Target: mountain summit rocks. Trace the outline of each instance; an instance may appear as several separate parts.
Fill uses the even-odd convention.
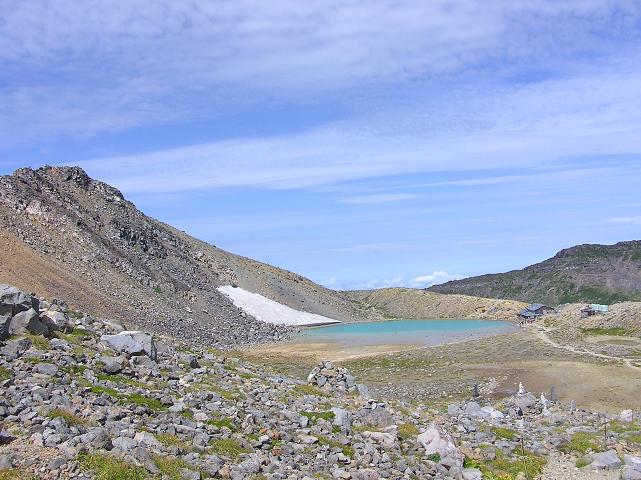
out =
[[[217,288],[232,284],[294,309],[342,321],[376,317],[350,301],[345,294],[324,288],[299,275],[221,250],[143,214],[114,187],[92,179],[79,167],[44,167],[37,169],[23,168],[8,176],[0,176],[0,276],[1,280],[50,297],[59,296],[74,300],[74,309],[86,311],[146,331],[179,336],[189,343],[220,347],[237,347],[277,340],[289,334],[293,328],[258,321],[238,308]],[[18,309],[27,300],[17,298],[12,300]],[[1,320],[7,312],[0,312]]]

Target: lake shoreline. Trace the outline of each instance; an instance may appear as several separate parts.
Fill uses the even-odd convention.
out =
[[[322,327],[307,328],[298,336],[289,338],[283,341],[270,343],[257,348],[252,348],[252,354],[256,353],[292,355],[299,357],[312,357],[316,359],[342,361],[369,356],[414,351],[481,340],[490,337],[513,334],[520,331],[520,327],[501,321],[494,322],[502,324],[491,330],[482,329],[460,332],[453,331],[437,333],[431,336],[429,341],[395,341],[356,341],[352,342],[338,339],[328,339],[321,336],[306,336],[305,333],[313,330],[334,329],[346,326],[353,326],[357,324],[345,324]],[[458,320],[468,325],[472,322],[491,322],[488,320]],[[423,322],[440,322],[444,320],[422,320]],[[414,323],[421,320],[409,320]],[[423,334],[432,332],[425,330]],[[370,322],[378,324],[382,322]]]

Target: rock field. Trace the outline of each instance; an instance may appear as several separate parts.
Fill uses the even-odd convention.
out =
[[[375,398],[344,369],[325,361],[310,373],[309,384],[265,372],[247,362],[201,346],[186,346],[170,337],[129,330],[119,324],[69,310],[63,301],[44,301],[10,286],[1,286],[0,335],[0,479],[189,479],[212,478],[251,479],[466,479],[534,479],[546,469],[545,478],[582,478],[550,475],[547,459],[554,458],[552,465],[574,465],[569,473],[586,472],[586,478],[641,479],[641,429],[636,412],[628,411],[615,417],[577,410],[522,390],[495,404],[481,397],[451,405],[444,411],[429,407],[429,403],[404,404],[393,399]]]

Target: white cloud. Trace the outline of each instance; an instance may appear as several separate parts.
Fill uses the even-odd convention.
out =
[[[452,280],[459,279],[462,277],[458,275],[452,275],[447,272],[443,271],[436,271],[431,274],[420,276],[413,279],[411,283],[415,288],[425,288],[437,284],[443,283]]]
[[[459,275],[453,275],[443,271],[436,271],[430,274],[421,275],[407,280],[404,276],[398,276],[393,278],[383,279],[373,279],[367,282],[345,285],[336,277],[331,278],[325,285],[330,288],[345,290],[369,290],[387,288],[426,288],[430,286],[448,281],[463,278]]]
[[[431,122],[425,106],[419,104],[402,111],[389,111],[376,118],[366,116],[294,134],[274,137],[237,139],[121,157],[103,158],[81,162],[93,175],[116,185],[128,193],[170,192],[193,189],[242,186],[269,188],[305,188],[352,180],[408,173],[552,166],[557,163],[586,156],[613,155],[641,155],[641,104],[637,101],[641,93],[641,67],[636,72],[622,73],[588,74],[570,79],[545,81],[523,87],[507,87],[487,97],[465,99],[436,111],[453,115],[450,128],[443,131]],[[517,182],[520,176],[458,181],[459,185]],[[389,201],[402,198],[398,192],[385,196],[363,196],[361,202]],[[414,119],[413,130],[408,132],[401,119]],[[570,173],[546,172],[539,175],[582,175],[578,170]]]
[[[88,0],[5,0],[0,3],[0,106],[0,142],[66,135],[89,135],[203,115],[214,115],[226,106],[286,98],[308,100],[309,94],[402,82],[466,75],[476,79],[480,71],[499,77],[503,70],[509,75],[519,62],[527,66],[542,62],[552,71],[573,55],[634,49],[640,34],[634,26],[641,16],[639,3],[620,0],[519,1],[437,0],[427,2],[378,0],[368,2],[312,0],[304,2],[292,0],[265,1],[253,0],[198,2],[191,0],[122,1]]]

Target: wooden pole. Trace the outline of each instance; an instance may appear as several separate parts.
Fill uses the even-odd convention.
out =
[[[524,471],[527,480],[531,480],[530,479],[527,469],[527,461],[525,453],[524,442],[524,438],[525,437],[521,436],[521,445]]]

